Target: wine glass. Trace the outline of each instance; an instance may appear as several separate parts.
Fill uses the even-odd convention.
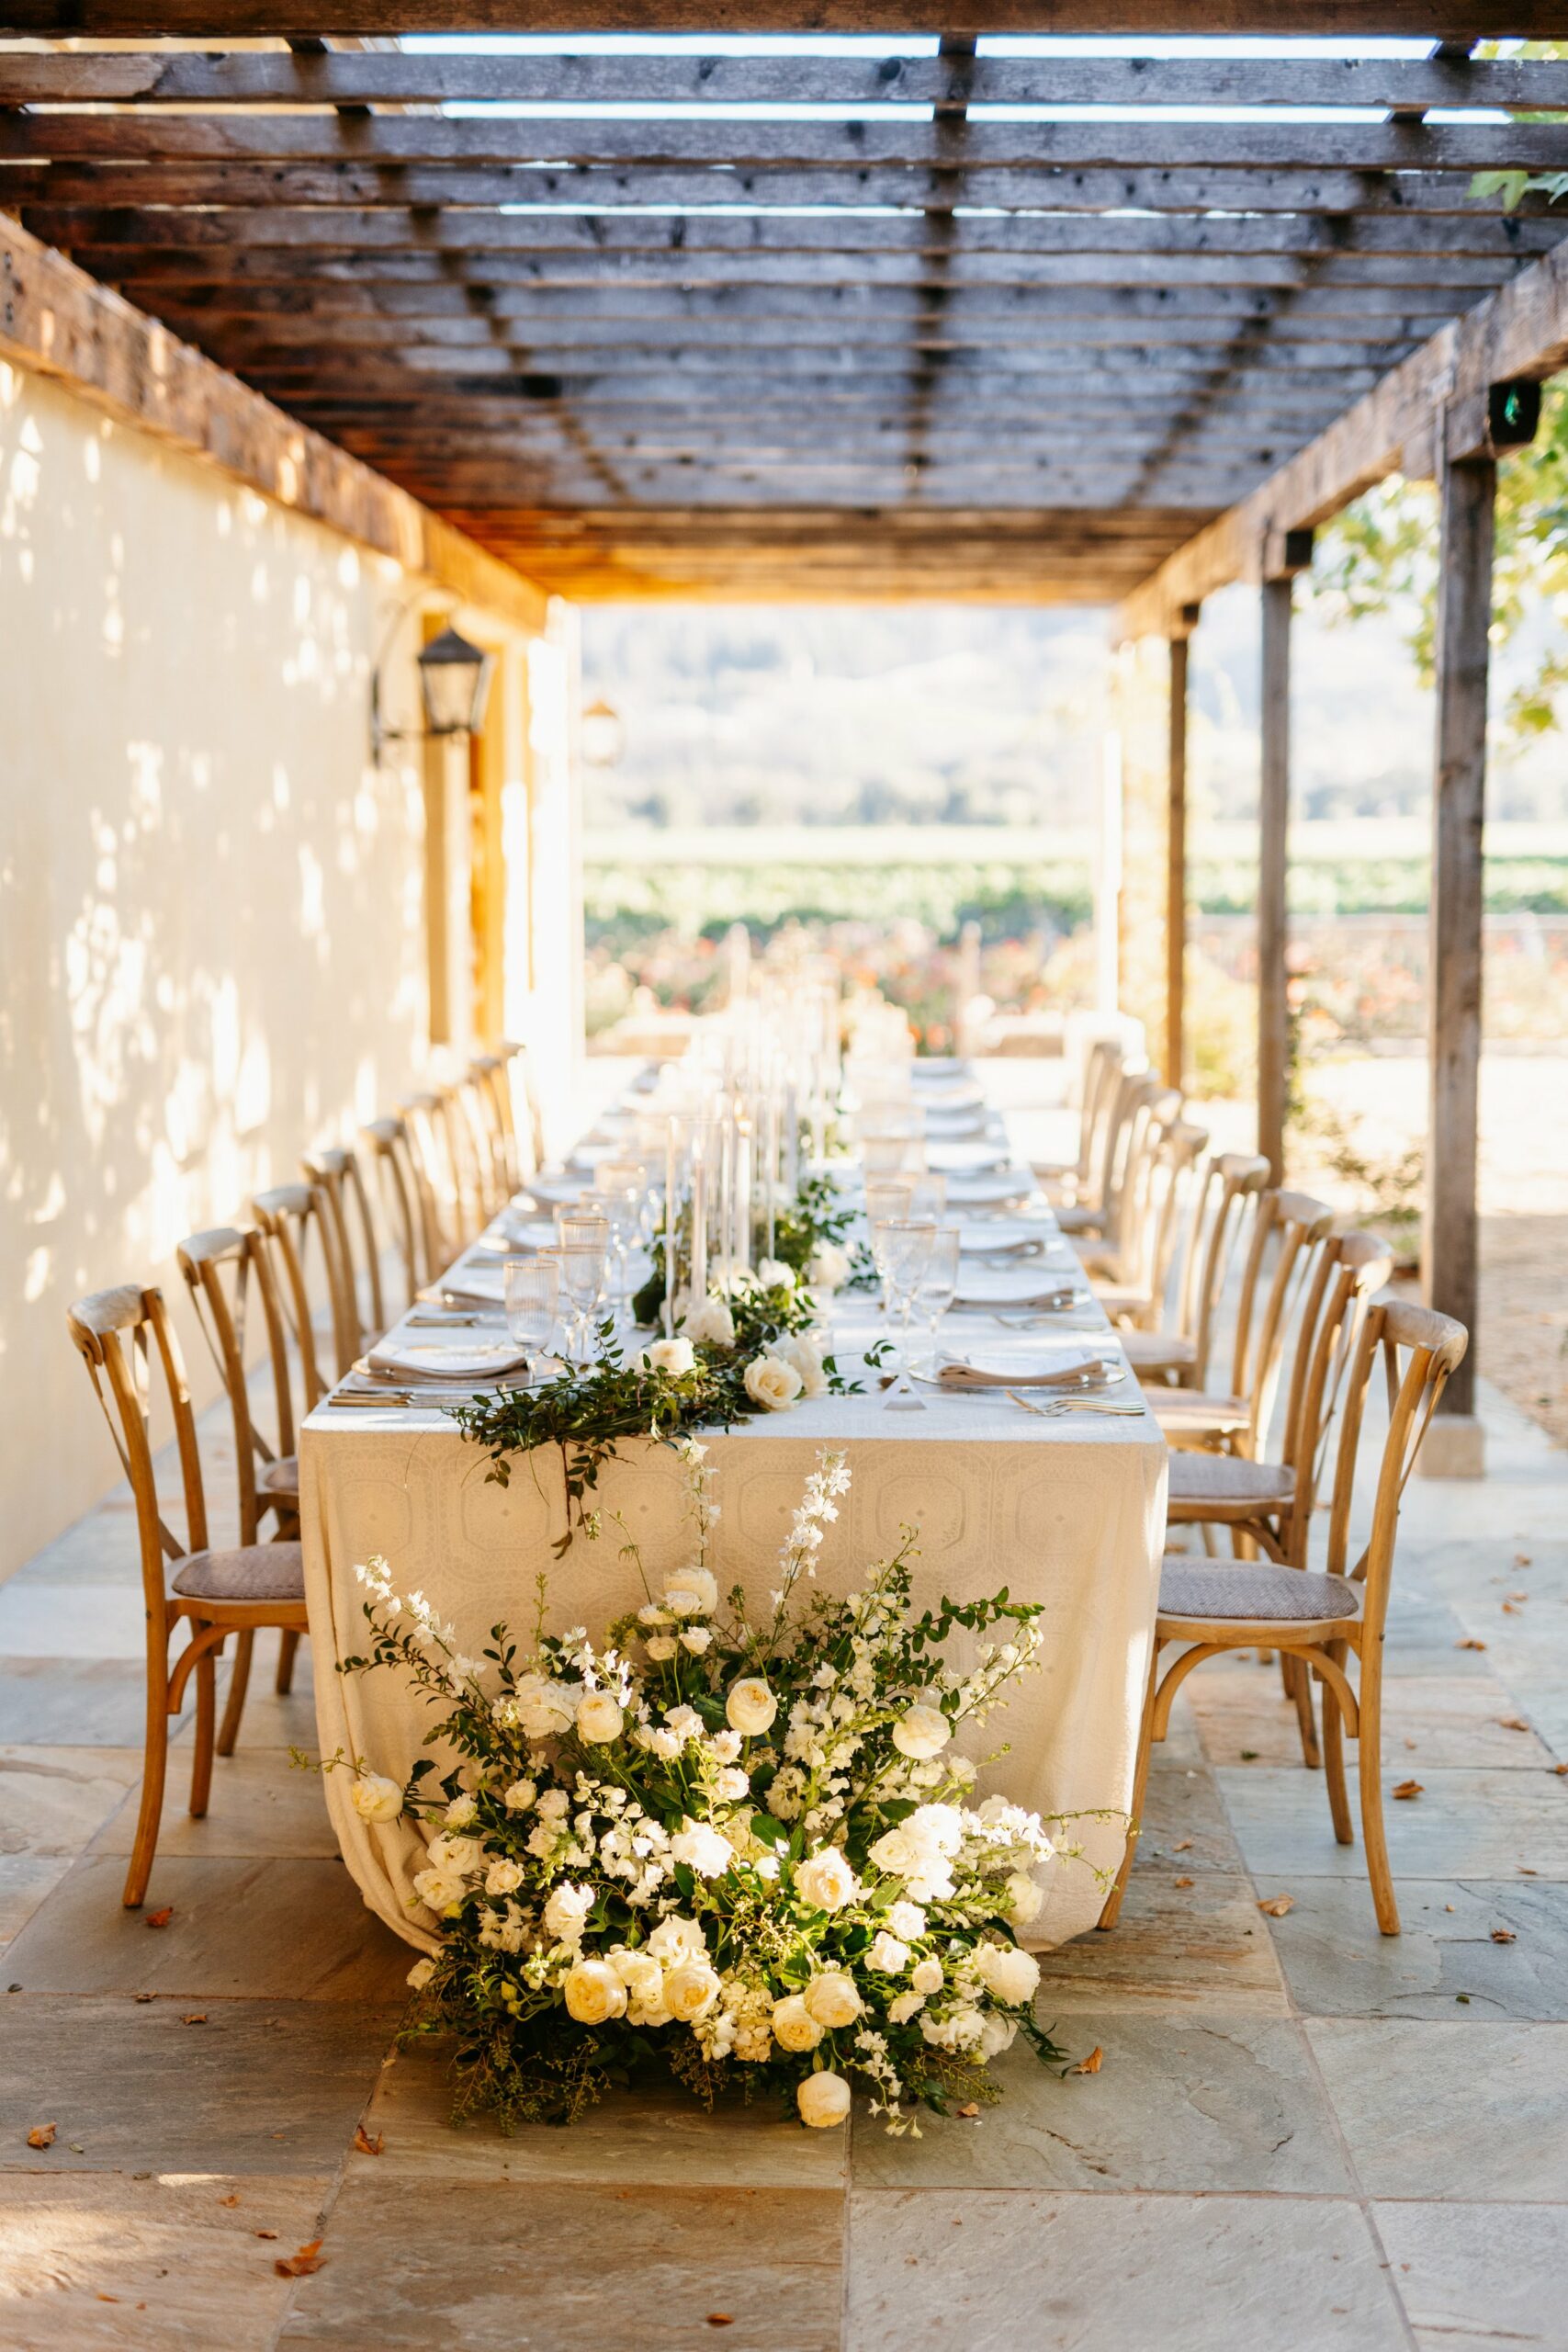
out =
[[[525,1351],[528,1374],[534,1376],[536,1357],[545,1352],[555,1326],[559,1299],[560,1264],[554,1253],[538,1252],[526,1257],[508,1257],[504,1262],[503,1280],[507,1329],[512,1340]]]
[[[937,1228],[931,1224],[902,1219],[885,1221],[880,1228],[883,1251],[881,1272],[890,1321],[897,1316],[900,1362],[907,1366],[908,1335],[916,1294],[931,1256]]]
[[[558,1254],[561,1285],[574,1316],[566,1339],[569,1350],[575,1363],[585,1363],[592,1359],[594,1336],[592,1313],[602,1295],[606,1274],[607,1239],[602,1220],[594,1220],[598,1238],[573,1241],[563,1240]]]
[[[615,1268],[614,1294],[617,1306],[624,1305],[629,1285],[629,1264],[631,1246],[637,1233],[641,1197],[647,1172],[643,1163],[633,1160],[605,1160],[596,1170],[596,1196],[611,1226],[611,1241]]]
[[[922,1172],[912,1179],[908,1214],[919,1221],[929,1219],[939,1222],[946,1207],[946,1176],[942,1173]]]
[[[927,1318],[931,1345],[927,1369],[934,1372],[937,1364],[939,1328],[942,1317],[953,1303],[956,1295],[960,1264],[961,1229],[955,1227],[938,1227],[932,1230],[931,1249],[917,1283],[915,1300]]]

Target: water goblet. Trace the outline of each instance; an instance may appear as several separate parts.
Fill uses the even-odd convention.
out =
[[[908,1336],[915,1297],[931,1256],[936,1231],[934,1225],[903,1219],[885,1221],[880,1229],[882,1239],[882,1276],[889,1321],[897,1317],[899,1360],[907,1368]]]
[[[568,1347],[574,1362],[582,1364],[591,1361],[593,1353],[593,1311],[601,1297],[605,1281],[607,1248],[601,1223],[599,1238],[591,1240],[563,1241],[558,1252],[561,1285],[574,1314],[568,1334]]]
[[[503,1263],[503,1283],[507,1329],[512,1340],[525,1351],[528,1375],[534,1377],[536,1357],[546,1351],[555,1325],[559,1301],[560,1264],[554,1253],[540,1252],[525,1257],[509,1257]]]
[[[960,1266],[961,1228],[953,1227],[938,1227],[932,1231],[931,1250],[918,1281],[914,1300],[925,1313],[931,1347],[926,1368],[934,1372],[937,1366],[939,1327],[942,1317],[952,1306],[956,1295]]]

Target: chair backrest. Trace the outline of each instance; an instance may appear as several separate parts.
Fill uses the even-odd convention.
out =
[[[134,1498],[150,1643],[156,1651],[165,1650],[169,1627],[165,1561],[176,1562],[208,1546],[209,1535],[199,1454],[188,1386],[177,1342],[161,1292],[127,1283],[81,1297],[67,1311],[68,1329],[85,1363]],[[184,1543],[168,1526],[160,1508],[150,1431],[152,1356],[156,1355],[172,1415],[180,1466],[186,1530]]]
[[[1129,1123],[1149,1085],[1158,1083],[1147,1070],[1130,1072],[1120,1066],[1113,1082],[1107,1084],[1099,1134],[1092,1148],[1088,1205],[1101,1212],[1111,1211],[1114,1204],[1123,1163]]]
[[[508,1113],[515,1131],[515,1086],[521,1085],[525,1116],[521,1139],[525,1148],[521,1172],[525,1179],[543,1167],[546,1156],[543,1114],[535,1081],[532,1057],[526,1046],[516,1041],[503,1039],[493,1043],[489,1050],[502,1065]]]
[[[1119,1281],[1129,1283],[1141,1283],[1145,1272],[1140,1262],[1140,1243],[1145,1232],[1158,1158],[1165,1135],[1179,1121],[1183,1097],[1151,1072],[1140,1075],[1125,1126],[1121,1163],[1106,1203],[1105,1233],[1115,1257]]]
[[[1211,1157],[1192,1186],[1190,1217],[1184,1250],[1178,1301],[1177,1328],[1192,1343],[1194,1353],[1190,1385],[1196,1390],[1205,1387],[1216,1317],[1230,1268],[1249,1213],[1256,1214],[1256,1204],[1268,1182],[1270,1163],[1260,1156],[1221,1154]]]
[[[370,1147],[378,1190],[389,1221],[392,1240],[402,1264],[407,1303],[412,1304],[421,1286],[435,1278],[443,1267],[433,1201],[427,1197],[423,1172],[411,1148],[405,1121],[389,1115],[368,1123],[363,1132]]]
[[[1142,1235],[1134,1241],[1136,1261],[1130,1278],[1150,1297],[1156,1318],[1167,1292],[1190,1196],[1196,1188],[1196,1170],[1210,1140],[1207,1131],[1179,1117],[1157,1128],[1157,1141],[1152,1154],[1142,1214]]]
[[[446,1156],[453,1176],[460,1241],[466,1246],[487,1224],[496,1206],[494,1161],[473,1079],[468,1074],[439,1091],[438,1099]]]
[[[433,1277],[453,1261],[464,1244],[464,1213],[449,1123],[443,1097],[434,1091],[404,1097],[398,1105],[404,1127],[410,1159],[415,1171],[423,1219],[427,1227],[426,1252]]]
[[[1116,1038],[1097,1039],[1090,1046],[1084,1064],[1080,1113],[1079,1148],[1077,1170],[1077,1194],[1081,1199],[1087,1198],[1096,1162],[1096,1153],[1102,1148],[1105,1127],[1114,1102],[1124,1058],[1122,1044]]]
[[[1372,1298],[1383,1288],[1393,1270],[1393,1258],[1385,1242],[1368,1233],[1353,1231],[1329,1239],[1320,1252],[1308,1297],[1303,1304],[1280,1458],[1293,1472],[1292,1505],[1286,1533],[1286,1557],[1298,1566],[1307,1566],[1312,1517],[1334,1418],[1353,1364]]]
[[[1288,1333],[1296,1314],[1321,1306],[1321,1290],[1314,1292],[1334,1224],[1329,1206],[1305,1194],[1274,1188],[1260,1194],[1252,1245],[1246,1262],[1238,1304],[1232,1393],[1249,1403],[1248,1452],[1258,1457],[1269,1430]],[[1264,1260],[1271,1244],[1275,1252],[1272,1274],[1258,1304]]]
[[[320,1370],[310,1289],[312,1254],[320,1258],[322,1283],[330,1306],[337,1301],[341,1281],[321,1189],[301,1182],[276,1187],[254,1196],[252,1205],[263,1249],[271,1256],[278,1297],[299,1357],[305,1411],[311,1411],[327,1389]]]
[[[190,1294],[197,1322],[222,1381],[230,1406],[234,1442],[241,1544],[258,1542],[257,1460],[266,1464],[295,1451],[294,1418],[285,1324],[269,1255],[258,1233],[226,1227],[188,1236],[176,1249],[176,1260]],[[261,1306],[271,1366],[276,1446],[270,1445],[255,1424],[248,1386],[245,1354],[247,1314],[253,1288]]]
[[[1376,1655],[1386,1618],[1401,1500],[1426,1431],[1447,1382],[1467,1350],[1470,1336],[1464,1325],[1432,1309],[1379,1297],[1369,1306],[1347,1382],[1328,1529],[1327,1571],[1365,1583],[1363,1658]],[[1366,1544],[1353,1558],[1352,1524],[1358,1454],[1371,1376],[1381,1353],[1386,1374],[1389,1416]]]
[[[494,1054],[476,1056],[469,1068],[476,1111],[490,1152],[497,1206],[502,1205],[522,1187],[523,1172],[510,1079],[506,1065]]]
[[[351,1149],[333,1146],[303,1155],[300,1168],[306,1182],[319,1189],[338,1278],[333,1299],[334,1341],[340,1379],[367,1345],[379,1338],[386,1328],[379,1241],[358,1159]]]

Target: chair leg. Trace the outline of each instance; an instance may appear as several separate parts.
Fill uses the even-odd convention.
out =
[[[1203,1552],[1211,1558],[1218,1556],[1213,1527],[1209,1521],[1201,1524],[1200,1532]]]
[[[1317,1732],[1311,1675],[1305,1661],[1297,1655],[1281,1651],[1280,1661],[1285,1693],[1293,1702],[1296,1710],[1304,1767],[1318,1770],[1323,1762]]]
[[[209,1649],[198,1659],[194,1669],[196,1708],[189,1813],[194,1817],[203,1817],[208,1811],[212,1770],[216,1713],[215,1653]]]
[[[149,1658],[143,1777],[137,1826],[122,1897],[125,1907],[139,1908],[143,1901],[155,1854],[164,1791],[168,1745],[167,1683],[166,1658]]]
[[[1334,1689],[1325,1681],[1322,1698],[1322,1732],[1323,1761],[1333,1824],[1337,1841],[1345,1846],[1354,1842],[1346,1777],[1343,1720]],[[1343,1665],[1348,1645],[1338,1642],[1329,1645],[1329,1655]]]
[[[1388,1859],[1383,1820],[1381,1779],[1381,1677],[1376,1660],[1364,1659],[1359,1699],[1359,1730],[1358,1754],[1361,1819],[1368,1873],[1380,1930],[1388,1937],[1400,1934],[1400,1922]]]
[[[235,1653],[225,1709],[217,1741],[217,1753],[226,1757],[233,1752],[246,1694],[254,1644],[254,1630],[247,1628],[237,1633]]]
[[[1138,1737],[1138,1747],[1128,1836],[1122,1860],[1096,1926],[1106,1932],[1116,1926],[1141,1827],[1150,1768],[1154,1709],[1158,1686],[1160,1645],[1157,1641],[1152,1646],[1148,1682]]]
[[[286,1629],[280,1633],[280,1644],[275,1687],[277,1695],[288,1695],[291,1690],[293,1670],[299,1640],[298,1629]]]

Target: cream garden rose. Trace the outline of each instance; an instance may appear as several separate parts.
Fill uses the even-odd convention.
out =
[[[848,2115],[852,2102],[851,2086],[844,2078],[829,2071],[820,2071],[808,2075],[798,2086],[796,2097],[797,2109],[803,2121],[811,2128],[825,2129],[841,2123]]]
[[[819,1849],[798,1865],[795,1871],[795,1888],[804,1899],[816,1908],[830,1913],[840,1910],[859,1894],[859,1883],[850,1864],[839,1849],[829,1847]]]
[[[1004,1892],[1007,1901],[1007,1916],[1014,1926],[1028,1926],[1038,1917],[1043,1905],[1044,1894],[1037,1881],[1024,1872],[1010,1873],[1004,1884]]]
[[[677,1336],[653,1342],[640,1351],[636,1361],[639,1368],[660,1373],[674,1378],[683,1377],[694,1369],[697,1362],[694,1348],[689,1337]]]
[[[693,1565],[668,1580],[660,1606],[670,1616],[683,1619],[694,1616],[711,1616],[717,1608],[719,1597],[717,1582],[712,1572],[700,1565]]]
[[[827,2030],[836,2030],[851,2025],[863,2012],[863,2005],[852,1976],[840,1971],[829,1971],[814,1976],[801,1996],[809,2014]]]
[[[726,1709],[727,1719],[733,1729],[746,1736],[757,1736],[768,1731],[778,1713],[777,1700],[765,1680],[757,1677],[746,1677],[737,1681],[727,1695]]]
[[[406,1981],[410,1987],[416,1991],[422,1991],[432,1980],[435,1972],[435,1962],[427,1955],[417,1960],[408,1972]]]
[[[767,1411],[782,1411],[793,1406],[801,1394],[804,1385],[801,1375],[793,1365],[772,1354],[764,1354],[752,1360],[745,1368],[743,1381],[747,1393],[755,1404]]]
[[[892,1742],[900,1753],[913,1759],[924,1760],[936,1757],[950,1742],[951,1727],[941,1711],[921,1703],[910,1707],[892,1729]]]
[[[683,2023],[691,2023],[706,2015],[719,1996],[722,1987],[718,1973],[705,1960],[689,1959],[677,1962],[665,1974],[663,1987],[665,2002],[672,2017]]]
[[[809,1334],[798,1333],[770,1341],[769,1351],[774,1358],[795,1369],[800,1378],[802,1394],[808,1401],[827,1394],[829,1385],[822,1350]]]
[[[355,1811],[364,1821],[374,1823],[386,1823],[398,1819],[403,1809],[403,1791],[398,1782],[387,1777],[374,1774],[363,1774],[354,1780],[351,1789],[351,1801]]]
[[[829,1294],[838,1291],[849,1278],[852,1264],[848,1254],[838,1245],[829,1241],[820,1241],[811,1255],[806,1270],[807,1282],[815,1288]]]
[[[995,1998],[1012,2007],[1032,2001],[1040,1983],[1040,1966],[1032,1955],[1010,1945],[999,1945],[983,1941],[975,1949],[974,1964],[977,1975]]]
[[[756,1271],[758,1283],[764,1288],[780,1287],[792,1290],[795,1287],[795,1272],[790,1265],[777,1258],[764,1257],[759,1261]]]
[[[705,1879],[717,1878],[731,1866],[735,1859],[734,1849],[723,1836],[707,1825],[694,1822],[689,1816],[684,1819],[682,1830],[671,1839],[671,1854],[675,1860],[684,1864]]]
[[[793,1995],[775,2001],[772,2016],[772,2030],[783,2048],[796,2052],[813,2050],[822,2039],[826,2028],[809,2012],[801,1995]]]
[[[627,1990],[615,1968],[604,1960],[580,1960],[569,1971],[562,1984],[562,1996],[569,2014],[579,2023],[595,2027],[625,2014],[628,1998]]]
[[[578,1707],[575,1726],[579,1736],[589,1744],[608,1745],[620,1737],[625,1726],[625,1717],[622,1708],[612,1694],[603,1691],[591,1691],[584,1696]]]
[[[728,1349],[735,1346],[736,1333],[732,1312],[723,1297],[711,1295],[692,1309],[685,1317],[684,1329],[687,1339]]]

